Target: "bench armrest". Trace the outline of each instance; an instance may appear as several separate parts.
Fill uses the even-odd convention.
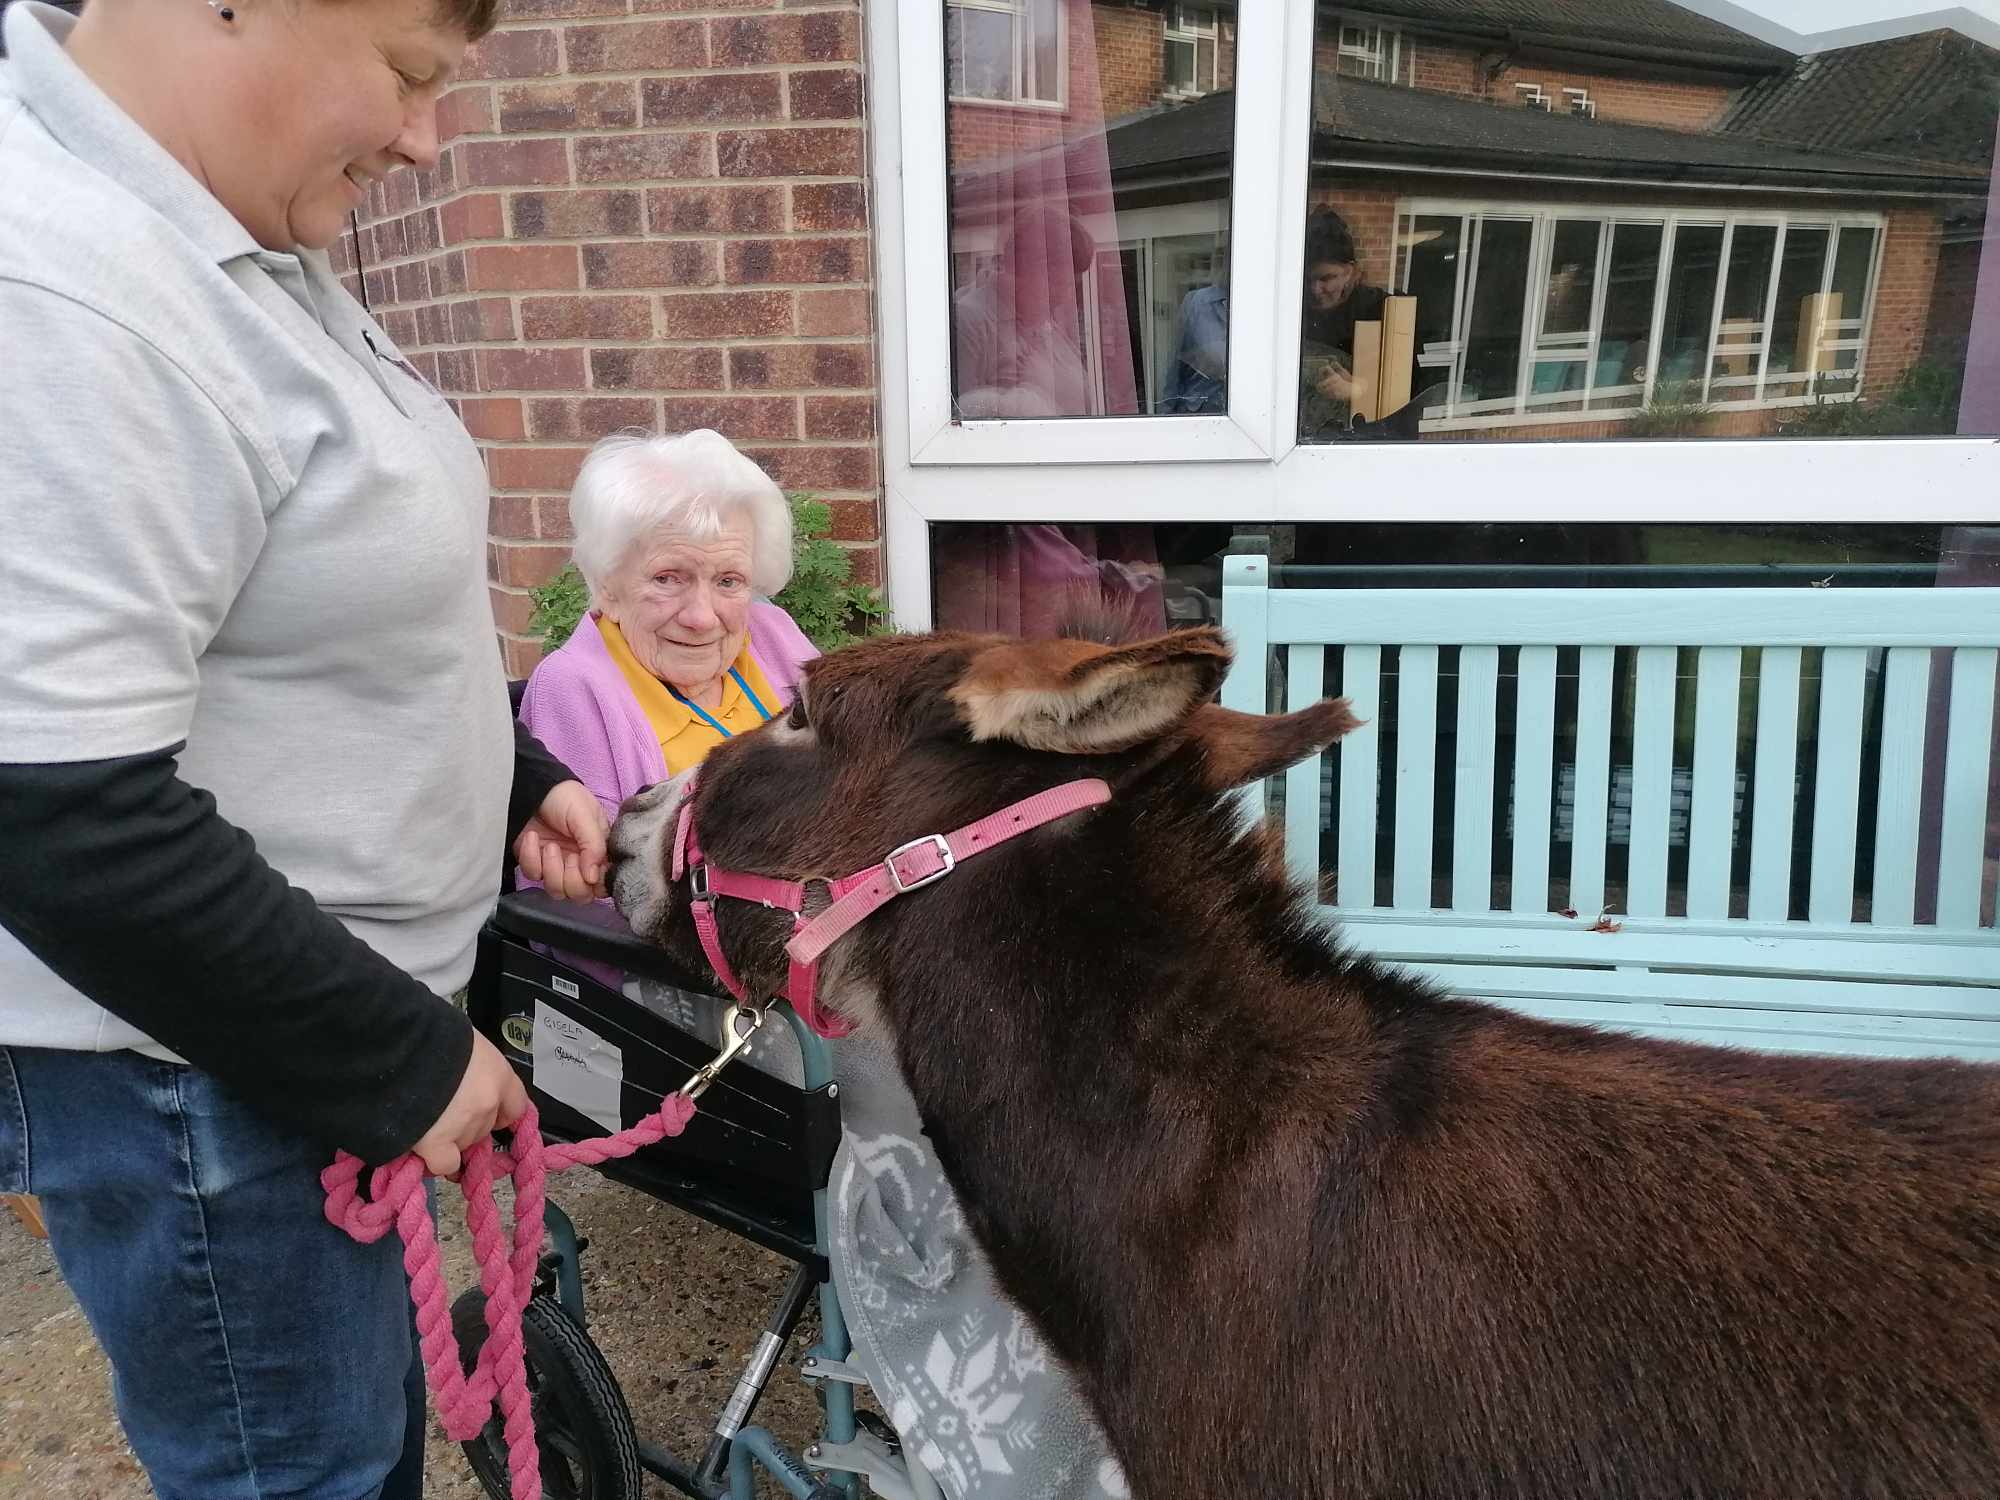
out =
[[[581,904],[559,901],[538,888],[502,895],[492,921],[504,934],[616,967],[629,973],[700,993],[717,993],[713,978],[698,977],[674,962],[664,951],[632,933],[616,910],[602,903]]]

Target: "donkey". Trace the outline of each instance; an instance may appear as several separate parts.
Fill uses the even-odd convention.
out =
[[[1211,1490],[1256,1497],[1940,1500],[2000,1495],[2000,1069],[1943,1061],[1858,1061],[1753,1054],[1544,1023],[1439,991],[1345,950],[1284,866],[1271,832],[1246,828],[1230,791],[1322,749],[1355,724],[1342,700],[1267,719],[1212,704],[1231,654],[1219,632],[1196,628],[1134,643],[944,635],[872,639],[813,663],[791,714],[718,749],[699,771],[628,802],[613,833],[615,899],[637,930],[694,965],[704,961],[690,890],[707,898],[712,966],[760,997],[817,975],[821,998],[856,1024],[886,1028],[941,1161],[1002,1284],[1072,1370],[1140,1500]],[[973,854],[932,839],[1081,778],[1107,793]],[[892,896],[826,947],[798,926],[852,886]],[[767,876],[754,900],[729,900],[714,871]]]

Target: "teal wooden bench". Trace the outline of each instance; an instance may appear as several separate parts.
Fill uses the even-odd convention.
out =
[[[1977,589],[1327,589],[1272,587],[1267,557],[1237,552],[1225,558],[1222,621],[1239,654],[1221,695],[1226,707],[1270,713],[1344,695],[1367,725],[1326,752],[1245,793],[1249,811],[1280,819],[1288,862],[1316,887],[1353,947],[1428,975],[1454,991],[1546,1017],[1730,1045],[1817,1052],[2000,1059],[2000,934],[1994,930],[1991,835],[2000,596]]]

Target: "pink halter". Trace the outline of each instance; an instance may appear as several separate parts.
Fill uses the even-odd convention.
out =
[[[1070,813],[1109,802],[1112,791],[1102,779],[1088,778],[1066,783],[1024,799],[949,834],[929,834],[893,849],[882,861],[843,878],[796,881],[717,869],[705,861],[692,820],[695,784],[688,783],[678,817],[670,873],[672,879],[689,878],[693,919],[706,957],[728,992],[740,1002],[752,1003],[724,956],[715,917],[715,898],[728,897],[794,913],[795,931],[786,946],[790,971],[782,993],[804,1021],[825,1037],[845,1035],[848,1024],[817,1006],[816,991],[818,962],[830,946],[886,902],[944,878],[963,860]],[[826,905],[813,917],[805,912],[808,886],[826,887]]]

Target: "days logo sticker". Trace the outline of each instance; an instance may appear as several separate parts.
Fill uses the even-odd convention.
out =
[[[534,1034],[534,1020],[532,1014],[517,1014],[505,1017],[500,1026],[501,1038],[507,1047],[523,1054],[531,1054]]]

